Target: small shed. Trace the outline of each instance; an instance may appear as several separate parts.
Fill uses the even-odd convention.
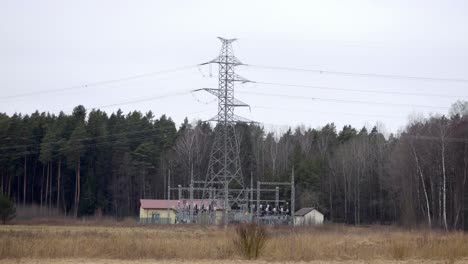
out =
[[[302,208],[294,213],[294,225],[296,226],[309,225],[322,225],[324,220],[324,215],[320,212],[314,208]]]
[[[166,200],[144,199],[140,199],[140,208],[139,217],[141,223],[157,223],[174,224],[176,217],[176,210],[178,206],[179,200]]]

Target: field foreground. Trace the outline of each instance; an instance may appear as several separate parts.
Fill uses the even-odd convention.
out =
[[[126,264],[159,263],[240,263],[244,261],[241,254],[233,245],[234,230],[210,226],[132,226],[128,227],[104,226],[41,226],[11,225],[0,227],[0,263],[91,263],[101,264],[108,263]],[[259,260],[250,263],[266,263],[271,260],[286,263],[299,262],[308,263],[382,263],[468,263],[468,235],[461,233],[451,233],[420,231],[407,231],[386,227],[359,228],[342,226],[325,226],[321,228],[269,228],[270,237]]]
[[[4,260],[0,260],[0,263],[5,264],[78,264],[180,264],[184,263],[203,264],[212,264],[216,263],[223,264],[237,264],[241,263],[262,264],[267,264],[272,262],[264,261],[226,260],[205,260],[191,261],[169,260],[122,260],[100,259],[23,259],[19,260],[9,259]],[[326,261],[314,260],[316,261],[304,262],[303,261],[297,262],[280,262],[285,264],[292,263],[315,264],[365,264],[369,263],[382,264],[391,264],[395,263],[402,264],[415,264],[419,263],[432,264],[441,264],[452,263],[449,261],[428,261],[414,260],[396,261],[388,260],[366,261],[359,260],[355,261]],[[457,264],[468,263],[468,261],[456,261]]]

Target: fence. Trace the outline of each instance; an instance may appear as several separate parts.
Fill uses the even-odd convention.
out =
[[[253,215],[239,212],[229,212],[228,215],[229,223],[243,223],[252,221],[258,224],[273,225],[292,225],[293,217],[286,215],[266,215],[258,217],[254,217]],[[224,224],[224,215],[220,213],[218,214],[201,213],[192,216],[192,221],[190,221],[189,213],[182,211],[176,215],[175,223],[180,224],[188,223],[203,224]],[[139,224],[174,224],[174,219],[169,218],[165,217],[150,217],[146,218],[139,218]]]
[[[139,223],[142,224],[170,224],[172,223],[170,218],[158,217],[160,218],[154,217],[150,217],[146,218],[139,218]]]
[[[269,216],[265,216],[255,217],[254,220],[257,224],[276,225],[292,225],[293,223],[293,217],[292,217],[288,215],[271,215]]]

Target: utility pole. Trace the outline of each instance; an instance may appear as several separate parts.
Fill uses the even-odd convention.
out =
[[[193,221],[193,214],[194,210],[193,206],[193,190],[194,186],[193,173],[193,165],[192,163],[191,170],[191,175],[189,188],[190,204],[190,209],[189,213],[190,213],[189,219],[192,224]]]
[[[250,204],[249,202],[250,209],[250,213],[252,214],[254,213],[253,208],[253,199],[254,201],[253,194],[253,173],[251,170],[250,185]]]
[[[170,198],[171,200],[170,194],[171,190],[170,183],[170,169],[169,167],[168,173],[168,177],[167,194],[167,220],[168,218],[167,222],[170,224],[171,223],[170,218],[170,207],[169,209],[170,203]]]
[[[291,217],[294,218],[295,208],[295,179],[294,170],[294,166],[292,167],[291,184]]]
[[[257,215],[259,218],[261,214],[260,207],[260,181],[257,181],[257,187],[256,204]]]
[[[178,198],[179,202],[182,202],[182,185],[179,184],[178,187]]]
[[[233,114],[236,107],[248,107],[248,105],[239,100],[234,97],[234,86],[235,82],[240,82],[244,83],[249,81],[235,74],[235,67],[243,64],[234,56],[232,44],[236,39],[229,39],[219,38],[222,43],[221,51],[218,57],[201,65],[215,63],[219,65],[219,71],[218,88],[214,89],[208,88],[200,89],[208,92],[218,97],[218,111],[216,116],[209,120],[218,122],[215,128],[215,136],[210,155],[206,180],[203,187],[207,190],[210,188],[215,188],[214,200],[224,200],[224,219],[226,226],[229,220],[228,213],[233,207],[245,208],[247,204],[244,192],[246,192],[243,179],[239,154],[239,145],[236,138],[235,127],[236,123],[246,120]],[[229,190],[233,188],[242,190],[235,193]],[[203,197],[207,197],[209,195],[205,190]]]
[[[277,185],[275,188],[275,207],[277,211],[279,208],[279,188]]]

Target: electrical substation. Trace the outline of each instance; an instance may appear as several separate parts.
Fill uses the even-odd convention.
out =
[[[205,88],[194,90],[207,92],[217,97],[218,109],[216,116],[208,121],[216,122],[214,139],[210,154],[207,173],[205,178],[194,179],[193,168],[190,177],[190,186],[167,186],[168,190],[167,200],[177,199],[176,205],[171,208],[167,207],[167,215],[169,219],[170,209],[175,211],[175,223],[222,224],[226,225],[230,223],[252,222],[266,224],[293,224],[293,216],[295,209],[295,197],[294,168],[289,182],[263,182],[257,180],[254,184],[254,178],[259,179],[251,173],[249,182],[242,172],[239,153],[240,149],[238,138],[237,140],[234,126],[238,123],[250,123],[251,121],[236,115],[233,111],[238,107],[249,107],[249,105],[235,98],[234,91],[236,83],[243,84],[251,81],[235,73],[235,67],[245,65],[236,58],[234,54],[232,44],[237,39],[229,39],[219,38],[222,43],[220,54],[215,59],[199,65],[217,64],[219,68],[218,88]]]

